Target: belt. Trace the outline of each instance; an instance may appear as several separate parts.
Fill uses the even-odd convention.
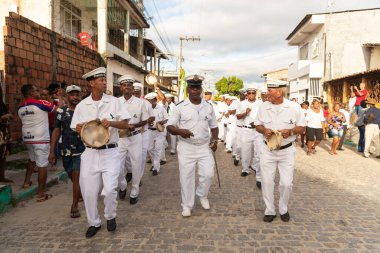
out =
[[[242,128],[255,129],[255,127],[249,126],[239,126]]]
[[[157,128],[147,128],[150,130],[157,130]]]
[[[127,136],[125,137],[130,137],[136,135],[140,133],[140,130],[136,130],[132,132]]]
[[[282,150],[287,148],[293,145],[293,142],[291,142],[285,145],[280,147],[278,150]],[[267,144],[267,143],[264,139],[264,143]]]
[[[116,143],[110,143],[112,144],[107,144],[97,148],[93,147],[85,146],[88,148],[99,150],[105,149],[109,149],[113,148],[118,147],[118,144]]]

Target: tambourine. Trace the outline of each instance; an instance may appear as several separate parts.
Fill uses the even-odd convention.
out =
[[[281,146],[281,143],[283,138],[281,132],[277,131],[274,131],[274,132],[270,138],[269,137],[269,141],[267,138],[267,145],[270,150],[270,151],[275,150],[279,150]]]
[[[85,145],[94,148],[98,148],[107,144],[108,143],[110,138],[110,134],[108,129],[102,125],[99,119],[95,120],[93,120],[86,123],[82,126],[81,132],[80,134],[81,138]]]
[[[145,77],[145,81],[150,85],[155,85],[153,84],[158,83],[158,81],[157,77],[154,73],[150,73]]]
[[[163,132],[165,127],[161,124],[157,122],[156,124],[156,128],[158,130],[156,131]]]
[[[130,129],[120,129],[118,130],[119,138],[129,137],[127,136],[129,136],[131,132]]]

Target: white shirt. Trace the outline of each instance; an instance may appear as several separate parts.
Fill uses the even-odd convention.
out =
[[[126,108],[120,100],[112,96],[103,93],[98,107],[96,106],[91,94],[83,100],[76,106],[70,127],[75,130],[77,124],[81,124],[92,120],[101,119],[99,120],[106,119],[109,121],[119,121],[124,120],[132,118],[131,117]],[[110,135],[110,139],[109,143],[117,143],[119,139],[118,129],[111,127],[109,129]]]
[[[349,112],[348,112],[344,109],[340,109],[339,111],[344,114],[345,118],[346,121],[342,123],[344,124],[342,125],[346,125],[348,128],[350,125],[350,119]]]
[[[243,125],[247,126],[251,126],[250,123],[254,122],[256,118],[258,110],[260,106],[263,102],[261,100],[257,100],[257,99],[253,102],[248,101],[248,99],[245,100],[241,102],[237,111],[237,114],[241,114],[247,111],[245,110],[248,108],[252,109],[251,110],[250,113],[243,119],[242,120]]]
[[[326,121],[325,120],[324,116],[323,111],[324,110],[320,109],[319,113],[314,112],[311,108],[309,108],[306,113],[306,123],[307,127],[314,128],[322,128],[322,122]]]
[[[126,108],[131,117],[129,121],[130,124],[135,124],[148,119],[149,117],[147,109],[142,100],[132,95],[130,99],[126,100],[124,96],[122,96],[118,98],[123,104]],[[139,131],[139,128],[134,129]]]
[[[354,97],[350,97],[348,105],[350,111],[353,111],[355,106],[356,100],[357,99],[355,95]]]
[[[305,126],[305,117],[302,112],[300,106],[296,103],[284,98],[283,104],[275,105],[268,101],[264,102],[259,108],[256,119],[255,124],[256,126],[261,125],[274,131],[284,129],[291,129],[297,126]],[[282,140],[282,146],[294,141],[297,137],[294,135]]]
[[[156,125],[156,122],[158,122],[166,120],[169,118],[167,113],[163,106],[162,106],[157,103],[155,108],[153,108],[153,112],[155,117],[155,121],[153,123],[153,127],[157,126]]]
[[[226,112],[228,107],[226,103],[224,102],[219,101],[218,103],[217,101],[217,107],[218,115],[219,115],[217,119],[219,121],[226,121],[226,119],[223,114]]]
[[[22,137],[25,144],[45,144],[50,143],[49,127],[48,118],[48,112],[54,111],[55,107],[53,104],[47,101],[43,100],[30,99],[28,98],[21,104],[18,110],[18,114],[22,122]]]
[[[168,116],[172,116],[171,115],[173,111],[176,106],[172,101],[170,104],[168,102],[168,109],[167,107]]]
[[[149,118],[152,117],[154,117],[154,114],[152,106],[150,102],[144,99],[142,99],[143,102],[148,112]]]
[[[239,103],[239,101],[237,100],[233,100],[230,105],[229,105],[227,110],[229,111],[236,110],[237,110]],[[236,112],[235,114],[231,115],[231,113],[227,119],[228,123],[235,124],[236,124],[237,120],[236,116]]]
[[[207,144],[210,140],[209,128],[217,128],[218,126],[215,116],[214,110],[211,104],[202,99],[200,105],[196,106],[191,103],[189,99],[187,99],[177,105],[172,114],[169,120],[167,125],[177,126],[181,129],[187,129],[192,132],[194,136],[185,139],[180,136],[178,140],[197,145]]]

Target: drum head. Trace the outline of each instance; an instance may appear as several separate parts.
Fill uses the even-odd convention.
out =
[[[98,148],[108,143],[110,137],[109,130],[103,126],[101,124],[99,120],[93,120],[84,124],[82,128],[81,133],[80,135],[82,140],[85,144],[87,146],[95,148]]]
[[[153,73],[149,73],[146,77],[145,79],[148,84],[151,85],[155,85],[153,84],[158,82],[156,75]]]
[[[282,137],[281,133],[277,131],[275,131],[269,139],[268,141],[267,139],[267,144],[268,148],[272,151],[273,150],[277,150],[281,147]]]
[[[120,129],[119,131],[118,129],[119,137],[121,138],[128,137],[130,133],[131,133],[129,129]]]

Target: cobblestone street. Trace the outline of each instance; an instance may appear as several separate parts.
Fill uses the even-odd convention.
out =
[[[290,202],[289,211],[291,218],[289,223],[282,222],[278,215],[274,222],[268,224],[263,222],[264,203],[260,191],[256,187],[253,173],[245,178],[240,176],[240,167],[235,167],[230,156],[223,151],[223,144],[219,144],[217,155],[222,187],[218,188],[216,178],[209,197],[211,206],[210,211],[202,210],[198,199],[191,218],[183,218],[181,214],[178,166],[174,156],[167,155],[168,163],[162,167],[160,174],[156,177],[152,177],[147,164],[139,201],[135,206],[130,205],[128,199],[119,202],[117,219],[118,227],[114,234],[108,232],[103,217],[103,227],[93,239],[86,239],[84,235],[88,227],[82,202],[80,206],[81,214],[80,219],[71,219],[69,215],[71,200],[71,183],[55,185],[48,190],[55,197],[43,203],[38,203],[33,199],[23,202],[0,217],[0,252],[176,252],[333,252],[380,252],[380,161],[374,158],[366,159],[347,147],[336,156],[328,155],[329,142],[323,142],[317,149],[317,155],[309,156],[298,146],[297,161],[293,192]],[[278,196],[276,186],[276,204]]]

